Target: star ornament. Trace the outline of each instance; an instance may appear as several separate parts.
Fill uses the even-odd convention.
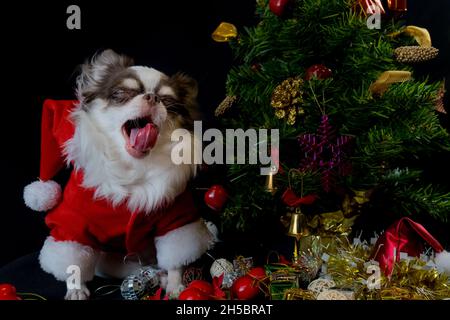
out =
[[[351,172],[351,163],[348,156],[352,152],[354,137],[346,135],[340,135],[336,136],[336,130],[330,125],[328,115],[323,115],[316,134],[304,134],[299,136],[298,140],[301,149],[304,154],[303,158],[300,162],[300,169],[306,171],[319,171],[321,175],[321,180],[322,186],[325,192],[331,192],[336,183],[337,176],[348,176]]]

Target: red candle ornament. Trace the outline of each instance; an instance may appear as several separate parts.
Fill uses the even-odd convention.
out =
[[[290,0],[270,0],[269,5],[270,10],[276,15],[279,16],[283,15],[284,12],[287,5]]]
[[[13,285],[7,284],[0,284],[0,300],[21,300],[21,298],[17,296],[16,289]]]
[[[205,193],[204,200],[207,206],[216,211],[220,211],[223,207],[227,201],[228,197],[226,190],[220,185],[214,185],[210,188],[209,188],[207,192]]]
[[[332,76],[332,71],[324,65],[322,64],[315,64],[311,66],[306,70],[305,79],[308,80],[312,79],[314,77],[321,80],[328,78]]]
[[[249,300],[253,299],[259,295],[260,291],[257,282],[251,276],[247,275],[246,275],[236,279],[231,288],[233,296],[240,300]]]
[[[197,288],[193,287],[189,287],[187,288],[181,292],[178,298],[180,300],[211,300],[210,296],[204,293],[204,292]]]
[[[195,288],[199,290],[205,294],[206,295],[213,295],[214,293],[214,289],[213,285],[206,281],[202,280],[193,280],[188,287],[189,288]]]

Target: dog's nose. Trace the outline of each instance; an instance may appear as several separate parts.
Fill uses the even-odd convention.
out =
[[[149,102],[151,104],[155,104],[160,102],[160,99],[158,95],[152,93],[149,93],[145,94],[143,98]]]

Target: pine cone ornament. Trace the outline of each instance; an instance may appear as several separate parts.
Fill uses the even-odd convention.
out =
[[[403,46],[395,49],[394,53],[397,61],[403,63],[419,63],[431,60],[437,57],[439,53],[439,49],[432,47],[410,46]]]
[[[271,101],[271,105],[275,110],[275,116],[280,119],[287,118],[287,123],[290,125],[294,125],[296,118],[296,116],[304,114],[304,110],[299,106],[303,101],[303,91],[302,87],[304,83],[302,79],[298,78],[288,78],[275,88],[273,92]]]

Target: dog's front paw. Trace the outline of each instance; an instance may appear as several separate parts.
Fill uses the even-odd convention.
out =
[[[65,296],[65,300],[88,300],[90,295],[90,292],[86,285],[81,285],[81,288],[79,289],[68,289],[66,294]]]
[[[168,282],[166,289],[166,295],[171,298],[178,298],[179,294],[185,289],[185,286],[181,284],[171,285]]]

